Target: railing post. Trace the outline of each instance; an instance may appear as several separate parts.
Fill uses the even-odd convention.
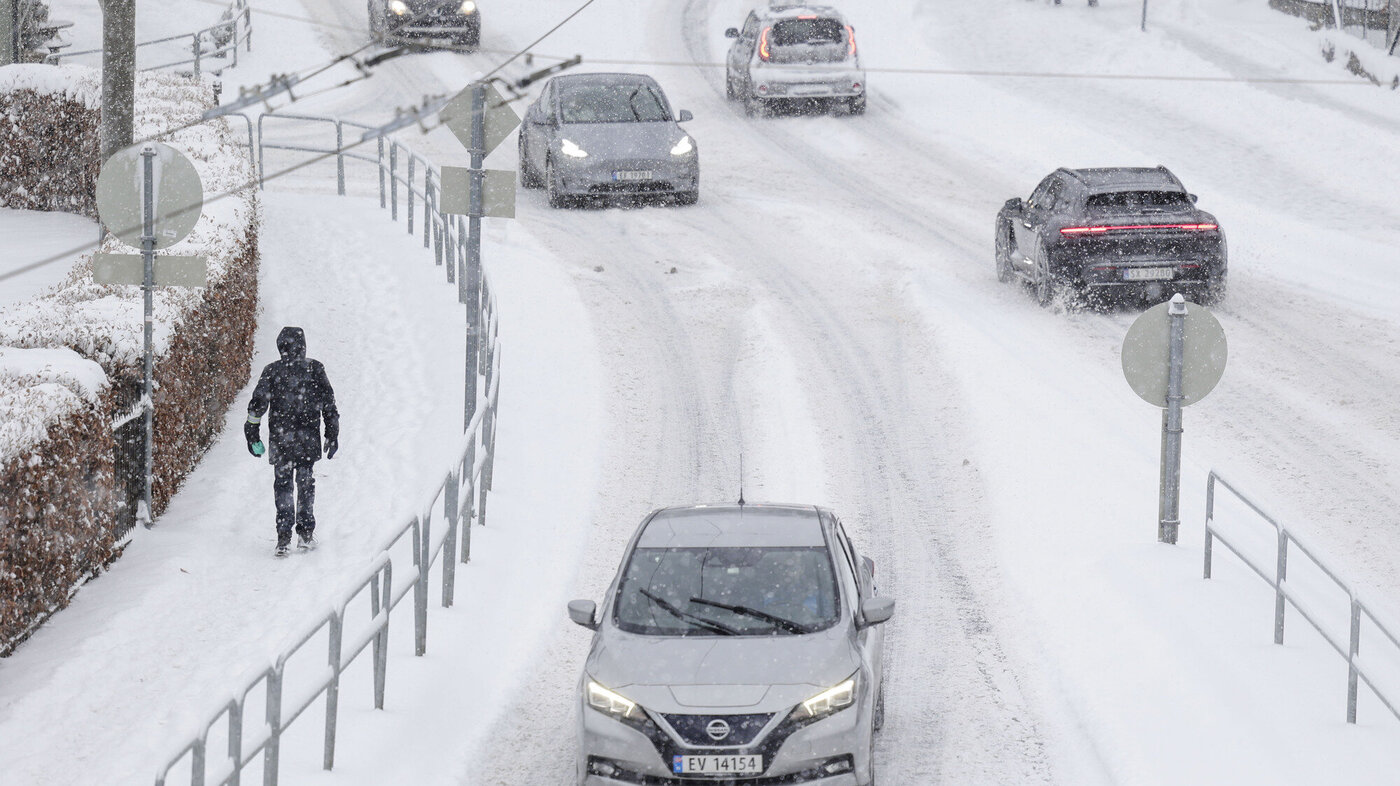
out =
[[[376,165],[378,177],[380,209],[386,208],[385,162],[384,147],[384,137],[380,136],[377,140],[377,156]]]
[[[1284,640],[1284,625],[1285,605],[1286,601],[1283,589],[1283,585],[1286,580],[1288,545],[1288,536],[1283,527],[1276,524],[1278,534],[1277,545],[1277,557],[1276,576],[1274,585],[1276,594],[1275,623],[1274,639],[1276,644],[1282,644]]]
[[[423,219],[423,245],[425,249],[430,247],[432,223],[431,218],[432,207],[435,202],[435,196],[433,192],[432,179],[433,169],[424,162],[424,188]]]
[[[1213,526],[1213,514],[1216,477],[1212,471],[1208,477],[1207,489],[1204,549],[1204,562],[1203,579],[1212,579]]]
[[[426,654],[427,599],[428,558],[425,546],[426,542],[427,522],[415,518],[413,528],[414,546],[414,559],[417,572],[414,584],[415,648],[415,655],[420,656]]]
[[[264,135],[263,131],[265,115],[260,114],[258,119],[257,130],[258,158],[257,164],[258,170],[259,190],[265,190],[265,164]]]
[[[326,690],[325,733],[323,757],[323,768],[328,771],[333,768],[337,727],[338,697],[341,668],[343,625],[342,610],[336,610],[331,614],[330,623],[328,654],[328,661],[332,674],[330,682]]]
[[[200,76],[201,70],[201,58],[202,50],[200,33],[193,33],[193,51],[194,59],[193,64],[194,74],[196,78]]]
[[[337,146],[336,150],[337,154],[336,158],[337,162],[337,193],[341,196],[345,196],[345,169],[344,164],[343,121],[337,119],[335,122]]]
[[[227,782],[228,786],[240,786],[241,781],[243,710],[243,699],[230,701],[228,709],[228,721],[229,725],[228,740],[228,754],[232,764],[232,772]]]
[[[245,7],[243,11],[245,22],[245,37],[246,51],[251,52],[251,38],[252,34],[251,15],[251,7],[247,7],[245,2]]]
[[[191,754],[191,786],[204,786],[207,767],[206,762],[207,728],[205,736],[195,741]]]
[[[371,605],[372,617],[377,619],[382,608],[385,615],[385,619],[373,642],[374,700],[376,709],[383,710],[387,667],[387,653],[388,635],[392,598],[392,562],[386,562],[382,574],[382,587],[380,577],[377,573],[371,580]]]
[[[390,169],[389,173],[390,189],[390,198],[391,220],[397,221],[398,217],[398,188],[397,169],[398,147],[397,141],[392,141],[390,145]]]
[[[414,233],[414,196],[415,162],[416,156],[410,152],[408,159],[407,170],[406,205],[407,231],[410,236]]]
[[[455,588],[456,549],[457,535],[460,528],[459,505],[458,501],[460,476],[455,468],[448,476],[444,491],[444,514],[448,522],[447,534],[443,548],[443,573],[441,605],[445,608],[450,608],[453,604]]]
[[[465,493],[462,495],[460,517],[461,548],[460,561],[465,564],[470,562],[472,522],[474,515],[473,507],[474,497],[474,482],[472,474],[472,466],[470,462],[464,462],[462,469]]]
[[[1358,673],[1355,661],[1359,653],[1361,609],[1358,601],[1353,594],[1350,600],[1351,615],[1350,642],[1348,660],[1348,686],[1347,709],[1347,723],[1356,724],[1358,692]]]
[[[281,728],[282,670],[280,664],[268,672],[266,678],[266,720],[269,731],[269,738],[264,751],[264,786],[277,786],[279,771],[279,753]]]

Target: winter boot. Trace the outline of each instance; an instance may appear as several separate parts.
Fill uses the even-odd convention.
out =
[[[314,550],[318,544],[311,533],[298,535],[297,548],[302,551],[307,551]]]
[[[290,536],[284,536],[279,533],[278,542],[274,554],[275,556],[280,558],[288,556],[290,552]]]

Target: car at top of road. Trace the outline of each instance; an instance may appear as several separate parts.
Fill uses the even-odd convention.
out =
[[[1217,302],[1225,295],[1227,279],[1227,247],[1224,233],[1214,216],[1196,207],[1197,199],[1166,166],[1151,168],[1127,167],[1077,169],[1061,168],[1044,178],[1027,199],[1012,198],[999,210],[995,225],[995,254],[997,277],[1002,281],[1023,280],[1031,285],[1039,302],[1044,306],[1064,293],[1080,298],[1104,300],[1123,294],[1162,300],[1178,292],[1201,302]]]
[[[836,9],[828,6],[791,3],[775,3],[753,9],[741,28],[728,28],[725,36],[735,39],[728,52],[726,64],[726,94],[729,99],[743,101],[748,115],[765,114],[781,106],[803,109],[814,106],[842,108],[850,114],[863,114],[866,108],[866,73],[861,67],[854,28]]]
[[[665,197],[679,204],[695,204],[699,193],[699,155],[697,142],[678,125],[693,118],[687,109],[675,114],[661,86],[651,76],[622,73],[587,73],[552,77],[543,87],[540,95],[527,111],[518,136],[520,181],[525,188],[545,188],[552,207],[566,207],[582,198],[624,195]]]
[[[893,616],[894,600],[876,593],[874,563],[858,554],[837,517],[830,510],[812,506],[743,503],[665,508],[647,515],[633,536],[600,610],[591,599],[570,602],[570,618],[595,632],[579,685],[577,782],[586,786],[605,784],[788,784],[815,781],[832,786],[869,786],[874,780],[873,741],[884,715],[881,624]]]
[[[481,14],[477,0],[368,0],[368,15],[371,32],[379,40],[393,43],[414,42],[430,45],[440,44],[478,47],[481,31]]]

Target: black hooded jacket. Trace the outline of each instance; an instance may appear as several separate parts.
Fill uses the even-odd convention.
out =
[[[282,359],[265,366],[249,404],[245,435],[250,443],[260,438],[260,424],[263,414],[269,410],[269,458],[272,464],[310,464],[321,457],[320,421],[324,419],[326,441],[331,442],[338,440],[339,418],[333,391],[320,361],[307,358],[304,331],[298,327],[285,327],[278,335],[277,346]]]

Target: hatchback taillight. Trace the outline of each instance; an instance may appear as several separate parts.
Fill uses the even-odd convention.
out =
[[[1211,223],[1200,223],[1198,224],[1168,224],[1134,225],[1090,226],[1068,227],[1060,229],[1061,234],[1067,236],[1107,233],[1111,231],[1155,229],[1170,229],[1192,231],[1210,231],[1218,229],[1218,225]]]
[[[761,60],[766,62],[771,60],[771,51],[769,41],[771,27],[765,27],[760,36],[758,53]]]

